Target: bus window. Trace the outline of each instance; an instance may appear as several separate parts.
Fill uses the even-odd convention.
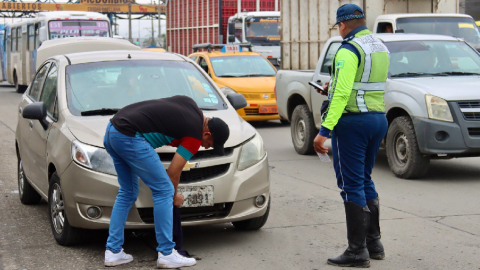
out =
[[[22,47],[22,36],[21,27],[18,27],[17,30],[17,38],[16,51],[20,51]]]
[[[39,33],[40,23],[36,23],[35,26],[35,49],[36,49],[40,46]]]
[[[28,37],[27,50],[31,51],[35,50],[35,26],[33,25],[29,25],[28,28]]]
[[[17,36],[17,28],[12,28],[11,31],[11,40],[12,38],[11,45],[11,52],[12,52],[16,51],[16,47],[17,39],[16,34]]]

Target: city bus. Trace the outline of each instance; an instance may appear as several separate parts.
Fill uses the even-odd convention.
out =
[[[9,24],[5,25],[5,33],[3,41],[4,53],[4,59],[2,66],[5,75],[3,80],[15,85],[16,91],[20,93],[24,92],[32,80],[36,70],[36,65],[42,63],[36,63],[36,53],[38,48],[43,42],[47,40],[71,37],[87,36],[104,37],[112,37],[112,35],[109,18],[101,13],[92,12],[70,11],[56,11],[52,12],[39,12],[35,18]]]

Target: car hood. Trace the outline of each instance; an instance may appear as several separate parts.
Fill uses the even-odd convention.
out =
[[[66,119],[66,124],[76,139],[83,143],[99,147],[103,147],[103,140],[107,125],[112,116],[68,116]],[[255,130],[250,124],[245,121],[232,109],[227,110],[211,111],[204,111],[204,115],[208,117],[216,117],[220,118],[226,122],[230,129],[230,135],[224,147],[233,147],[238,145],[250,138],[257,132]],[[167,146],[163,152],[173,152],[177,150]]]
[[[390,87],[386,88],[393,88],[398,91],[402,86],[413,87],[428,94],[436,96],[449,101],[480,99],[480,76],[435,76],[437,77],[406,78],[389,80]]]
[[[217,84],[220,88],[220,85],[226,86],[234,90],[239,93],[273,93],[275,85],[275,75],[270,77],[252,77],[230,78],[218,78],[215,80]]]

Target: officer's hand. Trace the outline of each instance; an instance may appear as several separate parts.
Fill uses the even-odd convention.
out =
[[[184,200],[184,196],[182,194],[176,193],[174,197],[173,204],[174,206],[179,207],[183,204]]]
[[[327,82],[322,86],[325,91],[321,91],[317,89],[316,89],[318,93],[320,93],[322,95],[327,96],[328,94],[328,90],[329,82]]]
[[[315,138],[314,141],[314,147],[315,151],[319,153],[324,154],[328,153],[328,148],[324,146],[324,142],[325,142],[327,138],[322,136],[318,134]]]

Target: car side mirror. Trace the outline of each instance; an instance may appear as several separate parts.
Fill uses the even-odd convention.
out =
[[[403,29],[399,29],[395,30],[395,33],[405,33],[405,30]]]
[[[228,35],[234,35],[235,33],[235,22],[229,22],[228,25]]]
[[[226,95],[227,99],[234,108],[236,110],[243,108],[247,106],[247,102],[244,96],[240,94],[235,93],[231,93]]]
[[[235,36],[233,35],[229,35],[228,38],[228,43],[234,43],[235,41]]]
[[[40,123],[45,130],[48,128],[48,122],[46,119],[47,113],[46,106],[44,102],[35,102],[25,106],[22,112],[22,117],[26,119],[37,120],[39,120]]]

